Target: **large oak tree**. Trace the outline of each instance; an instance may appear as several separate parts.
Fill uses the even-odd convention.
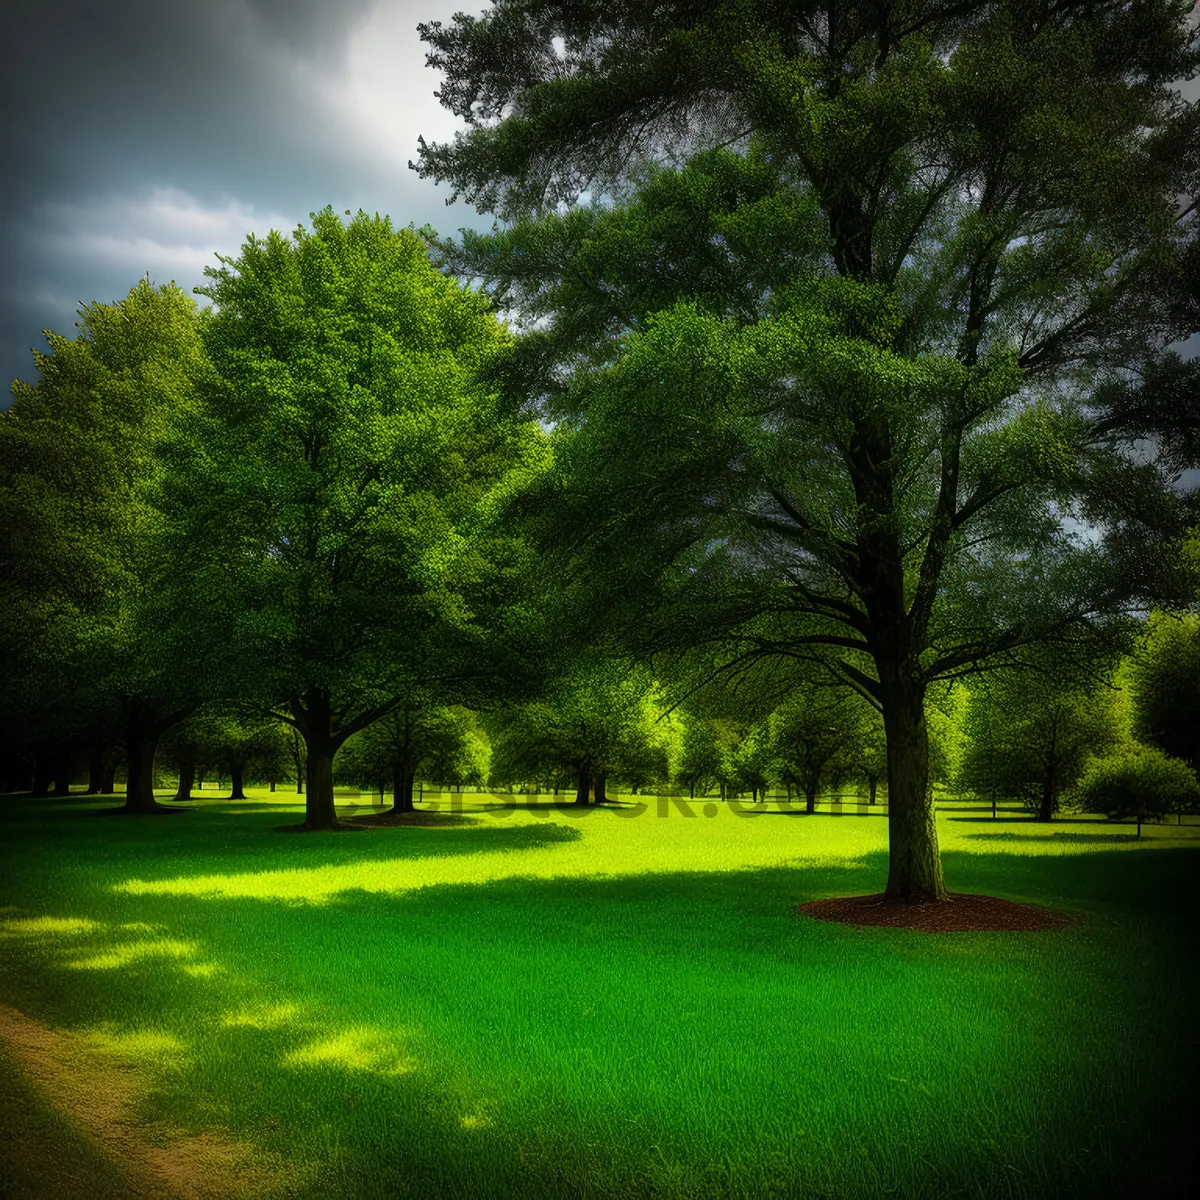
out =
[[[641,613],[625,625],[650,648],[696,640],[722,645],[729,664],[770,656],[816,657],[880,708],[887,736],[890,846],[887,895],[901,901],[945,896],[930,794],[925,698],[930,684],[1181,587],[1170,569],[1182,516],[1166,463],[1140,461],[1128,441],[1168,426],[1176,448],[1192,444],[1197,371],[1164,351],[1200,324],[1186,281],[1195,277],[1200,122],[1171,84],[1196,69],[1198,41],[1179,2],[859,2],[500,0],[483,16],[421,26],[431,64],[447,73],[440,101],[469,125],[451,144],[421,145],[419,171],[512,223],[508,230],[442,247],[449,267],[482,280],[530,329],[505,369],[513,391],[527,390],[565,430],[556,520],[571,554],[617,607],[630,598]]]
[[[263,705],[301,733],[307,750],[306,829],[338,827],[333,795],[333,759],[341,745],[422,688],[466,698],[500,682],[512,664],[511,603],[520,574],[517,543],[489,524],[488,507],[542,460],[545,440],[533,424],[508,418],[478,378],[480,367],[509,337],[486,300],[434,270],[421,235],[361,212],[346,225],[328,208],[312,215],[313,229],[248,239],[239,257],[206,269],[212,284],[198,290],[216,302],[206,341],[218,376],[201,394],[200,412],[176,441],[164,504],[189,569],[184,581],[205,652],[220,661],[227,694]]]

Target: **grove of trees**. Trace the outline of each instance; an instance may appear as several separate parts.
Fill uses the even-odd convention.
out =
[[[64,789],[82,762],[99,789],[120,749],[129,812],[156,812],[154,762],[169,752],[181,784],[204,754],[227,765],[235,796],[250,770],[276,781],[304,771],[305,829],[337,829],[334,774],[390,790],[406,812],[417,776],[569,787],[580,805],[672,778],[691,793],[797,789],[813,812],[819,791],[851,780],[887,797],[890,900],[944,899],[933,782],[1021,799],[1043,820],[1071,802],[1116,814],[1186,808],[1197,761],[1195,604],[1200,591],[1196,496],[1180,473],[1200,463],[1200,366],[1170,348],[1200,328],[1200,109],[1175,88],[1200,67],[1200,42],[1181,0],[819,2],[498,0],[482,15],[420,26],[445,106],[467,124],[451,144],[421,144],[415,169],[499,218],[492,232],[453,239],[326,207],[288,237],[276,230],[206,270],[211,310],[144,280],[121,302],[84,307],[78,338],[56,335],[0,422],[0,648],[10,665],[0,702],[7,785]]]

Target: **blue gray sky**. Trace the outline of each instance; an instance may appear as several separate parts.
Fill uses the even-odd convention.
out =
[[[290,231],[323,206],[389,214],[396,226],[430,224],[444,234],[465,226],[488,230],[493,221],[466,204],[444,205],[449,189],[420,179],[406,165],[417,153],[417,137],[449,141],[460,124],[433,96],[443,77],[427,66],[416,23],[486,10],[485,0],[7,0],[0,15],[0,43],[7,51],[0,79],[0,156],[6,180],[0,194],[0,407],[9,405],[12,379],[37,380],[30,346],[45,350],[44,327],[73,337],[80,303],[122,299],[146,272],[155,285],[174,280],[187,291],[206,282],[202,268],[217,265],[215,253],[236,255],[249,232]]]
[[[236,256],[248,232],[289,231],[322,206],[389,214],[397,226],[429,223],[444,234],[465,226],[487,230],[493,221],[462,202],[446,207],[447,188],[419,179],[406,163],[416,157],[418,134],[434,141],[450,140],[460,124],[433,97],[442,77],[427,66],[416,23],[486,10],[486,0],[7,0],[0,15],[0,43],[7,51],[0,79],[0,155],[5,178],[0,200],[0,406],[8,406],[13,378],[36,380],[30,346],[45,350],[44,327],[73,336],[80,303],[121,299],[144,273],[157,285],[173,280],[190,293],[219,253]]]

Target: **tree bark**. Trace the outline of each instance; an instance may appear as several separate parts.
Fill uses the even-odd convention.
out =
[[[126,745],[127,761],[127,778],[125,811],[141,813],[159,811],[162,807],[154,798],[154,761],[157,745],[157,736],[146,730],[144,723],[131,721]]]
[[[594,776],[594,804],[608,803],[609,799],[606,794],[606,784],[607,776],[606,772],[601,770],[596,772]]]
[[[589,801],[589,794],[591,783],[590,773],[585,768],[580,768],[578,775],[578,784],[574,804],[582,806],[586,806]]]
[[[872,774],[868,777],[869,791],[869,804],[874,805],[877,801],[877,791],[878,777]]]
[[[1037,819],[1043,822],[1048,822],[1052,820],[1054,795],[1052,781],[1049,775],[1044,782]]]
[[[881,696],[887,744],[888,773],[889,871],[885,897],[890,900],[909,902],[937,901],[946,899],[928,771],[928,735],[924,710],[924,688],[895,674],[885,681],[881,670]]]
[[[330,697],[325,689],[310,689],[306,696],[305,725],[304,733],[307,752],[307,780],[305,829],[312,830],[336,829],[340,827],[335,810],[332,772],[334,756],[338,747],[332,733],[332,719]]]
[[[106,747],[90,752],[88,759],[88,782],[85,794],[91,795],[103,794],[105,767],[105,759]]]
[[[177,791],[175,801],[188,801],[192,799],[192,792],[195,780],[195,756],[193,752],[188,752],[183,755],[180,765],[180,774]]]
[[[73,758],[69,750],[59,749],[54,752],[52,760],[52,767],[54,787],[51,794],[57,797],[70,795],[70,786]]]
[[[812,781],[806,781],[804,786],[806,807],[806,814],[814,814],[816,801],[816,784]]]
[[[236,762],[231,765],[231,791],[230,800],[242,800],[246,799],[244,788],[244,763]]]
[[[159,740],[163,734],[187,717],[190,710],[185,708],[164,717],[142,702],[134,700],[126,703],[126,719],[125,748],[127,767],[126,800],[122,810],[128,813],[147,813],[176,811],[159,804],[154,797],[154,760]]]
[[[35,753],[33,774],[32,795],[38,798],[47,797],[50,793],[50,786],[53,780],[47,755],[40,751]]]
[[[393,775],[393,794],[394,798],[393,811],[398,813],[411,812],[415,811],[413,796],[415,769],[402,762],[394,764]]]

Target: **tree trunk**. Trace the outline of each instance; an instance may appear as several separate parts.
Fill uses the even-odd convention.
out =
[[[578,775],[578,783],[574,804],[584,806],[588,805],[591,782],[590,773],[584,768],[580,768]]]
[[[816,783],[811,781],[806,781],[804,789],[805,793],[806,806],[805,810],[807,814],[814,814],[816,801]]]
[[[881,696],[887,744],[888,771],[889,873],[885,896],[890,900],[910,902],[945,900],[945,895],[928,768],[928,735],[924,710],[924,688],[894,675],[885,681],[885,673],[881,671]]]
[[[869,804],[874,805],[877,801],[877,791],[878,777],[872,774],[868,777],[869,791]]]
[[[36,752],[34,760],[32,796],[40,798],[50,795],[50,786],[53,780],[49,765],[48,756],[42,752]]]
[[[605,771],[601,770],[595,773],[594,780],[594,803],[599,804],[608,803],[609,799],[606,794],[606,782],[607,776]]]
[[[103,774],[103,780],[101,792],[105,795],[111,795],[115,793],[115,782],[116,764],[115,760],[109,760],[106,764]]]
[[[244,763],[236,762],[231,765],[231,791],[230,800],[242,800],[246,799],[244,788]]]
[[[415,773],[415,769],[402,762],[394,764],[393,775],[393,794],[394,798],[393,811],[398,813],[411,812],[415,811],[413,796]]]
[[[104,785],[105,763],[105,748],[101,748],[88,755],[88,782],[85,794],[90,795],[102,794]]]
[[[157,746],[157,735],[152,732],[146,722],[130,717],[126,743],[127,765],[127,779],[125,811],[142,813],[160,811],[162,807],[157,802],[154,796],[154,759]]]
[[[1054,795],[1053,790],[1052,778],[1048,775],[1044,782],[1037,819],[1043,822],[1048,822],[1052,820]]]
[[[308,692],[305,716],[305,740],[307,752],[307,782],[305,830],[339,829],[334,800],[332,767],[337,747],[332,734],[331,702],[328,692],[322,689],[312,689]]]
[[[195,780],[195,755],[191,752],[186,752],[181,760],[178,786],[175,801],[188,801],[192,799],[192,792]]]
[[[276,790],[276,781],[271,779],[269,786],[270,793],[274,793]]]

